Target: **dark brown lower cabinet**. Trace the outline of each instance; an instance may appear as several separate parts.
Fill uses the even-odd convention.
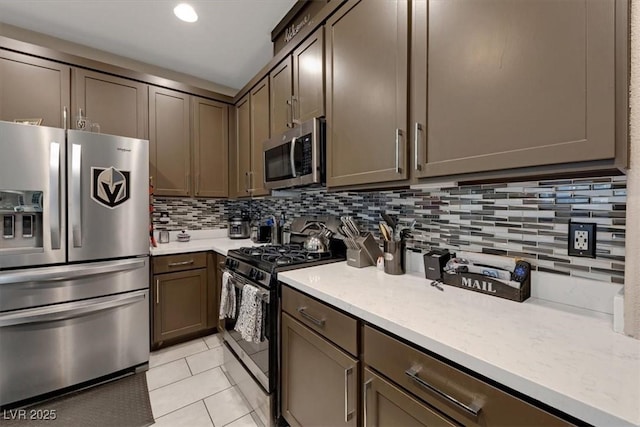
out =
[[[151,291],[152,341],[151,345],[153,349],[171,345],[213,332],[217,326],[219,293],[218,282],[218,272],[216,266],[217,255],[212,252],[200,252],[153,257],[152,287]]]
[[[155,304],[154,341],[158,342],[207,329],[207,269],[197,269],[173,273],[169,273],[155,276],[156,295]]]
[[[345,426],[356,427],[358,423],[358,382],[359,362],[287,314],[282,312],[282,412],[284,417],[292,427],[309,426],[331,426],[336,427]]]
[[[376,374],[369,369],[365,367],[363,383],[363,426],[391,427],[396,426],[456,426],[460,425],[453,422],[429,406],[419,401],[401,389]]]

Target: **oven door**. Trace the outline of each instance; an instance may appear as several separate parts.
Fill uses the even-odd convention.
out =
[[[321,183],[322,176],[320,159],[321,155],[320,146],[320,123],[316,118],[304,123],[297,128],[288,131],[283,134],[264,142],[263,147],[264,157],[264,183],[266,188],[271,189],[284,188]]]
[[[275,328],[272,319],[275,319],[272,312],[272,296],[269,290],[254,282],[248,280],[236,274],[225,269],[224,272],[228,272],[231,276],[229,280],[233,283],[236,293],[236,304],[235,317],[231,318],[221,319],[220,324],[223,329],[223,339],[230,347],[241,362],[252,375],[268,393],[272,392],[274,388],[274,381],[270,381],[270,342],[274,336]],[[245,341],[239,332],[234,329],[236,325],[237,316],[240,310],[242,289],[247,283],[257,288],[263,293],[262,306],[263,334],[264,338],[261,342],[257,343]]]

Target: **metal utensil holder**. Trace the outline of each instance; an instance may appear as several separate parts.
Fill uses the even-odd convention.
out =
[[[393,275],[400,275],[405,273],[405,257],[404,253],[405,247],[405,243],[402,239],[398,241],[384,241],[384,269],[385,273]]]

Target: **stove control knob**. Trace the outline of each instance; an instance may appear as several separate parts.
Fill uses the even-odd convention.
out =
[[[258,281],[263,279],[265,275],[264,274],[263,272],[257,271],[256,272],[255,277],[256,281],[257,279]]]
[[[256,270],[252,268],[249,271],[249,277],[252,279],[254,279],[256,275]]]

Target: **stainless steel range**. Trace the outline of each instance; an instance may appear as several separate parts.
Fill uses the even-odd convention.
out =
[[[262,303],[264,338],[259,343],[249,342],[242,339],[240,333],[234,330],[236,318],[223,320],[224,360],[223,368],[236,384],[241,392],[266,426],[275,425],[280,416],[278,383],[279,379],[279,308],[280,288],[277,278],[278,272],[345,260],[343,243],[334,240],[331,252],[317,253],[305,251],[301,245],[269,245],[243,248],[229,251],[227,257],[224,271],[231,275],[230,279],[240,295],[246,283],[259,289]]]

